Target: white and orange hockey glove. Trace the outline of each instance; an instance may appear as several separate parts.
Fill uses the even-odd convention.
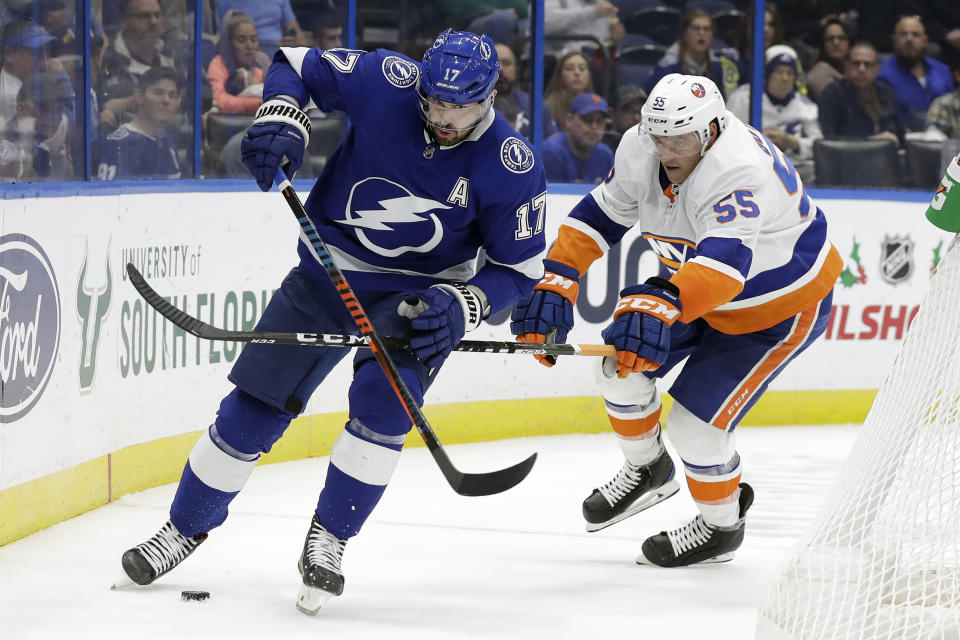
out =
[[[574,325],[573,309],[579,290],[579,272],[573,267],[557,261],[544,259],[545,275],[534,288],[530,296],[517,302],[511,316],[511,331],[516,335],[519,342],[542,343],[549,341],[553,343],[565,343],[569,331]],[[539,354],[535,356],[540,363],[551,368],[556,362],[556,356]]]
[[[623,290],[614,314],[614,321],[600,333],[606,344],[613,345],[617,351],[617,376],[624,379],[631,373],[655,370],[667,360],[670,348],[670,328],[679,317],[682,309],[678,288],[673,283],[658,277],[652,277],[643,284],[628,287]]]

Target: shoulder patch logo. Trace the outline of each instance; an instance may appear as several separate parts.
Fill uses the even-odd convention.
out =
[[[504,166],[510,171],[518,174],[527,172],[534,166],[534,155],[527,145],[521,139],[514,137],[509,137],[502,143],[500,151],[501,159]]]
[[[415,64],[397,56],[387,56],[382,63],[382,71],[386,79],[393,85],[399,88],[406,88],[411,86],[416,83],[419,73],[419,71]]]

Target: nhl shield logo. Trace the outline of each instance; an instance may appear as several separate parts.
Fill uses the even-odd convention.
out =
[[[885,235],[881,247],[880,272],[881,278],[888,283],[895,285],[905,282],[911,277],[914,267],[913,253],[914,243],[908,235],[900,236]]]

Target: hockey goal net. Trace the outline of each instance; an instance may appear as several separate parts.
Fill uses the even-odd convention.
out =
[[[960,242],[956,236],[931,281],[930,288],[823,509],[777,571],[758,620],[756,640],[960,640]]]

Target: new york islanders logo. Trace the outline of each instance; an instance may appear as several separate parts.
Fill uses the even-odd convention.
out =
[[[404,186],[384,178],[372,177],[357,182],[353,187],[347,202],[345,218],[335,222],[353,227],[360,243],[371,252],[387,257],[396,257],[408,252],[427,253],[436,247],[443,239],[443,228],[434,210],[452,208],[442,203],[428,198],[417,197]]]
[[[399,88],[406,88],[411,86],[416,83],[419,72],[418,68],[412,63],[404,59],[397,56],[387,56],[382,63],[382,72],[386,79],[393,85]]]
[[[532,152],[526,144],[518,138],[514,137],[508,137],[502,144],[500,150],[501,160],[504,166],[510,171],[518,174],[527,172],[534,166],[534,157]]]
[[[698,83],[693,83],[690,88],[691,92],[694,96],[698,98],[702,98],[706,95],[706,91],[702,84]]]

